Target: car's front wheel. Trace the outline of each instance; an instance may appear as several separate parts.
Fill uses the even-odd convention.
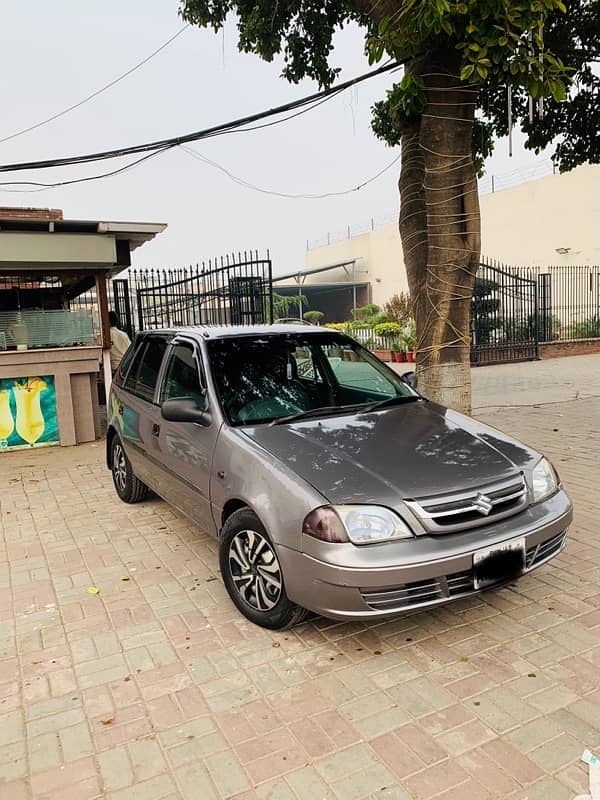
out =
[[[127,457],[120,438],[115,433],[111,445],[111,468],[114,486],[117,493],[121,500],[127,503],[136,503],[145,499],[149,491],[147,486],[137,478],[133,472],[130,461]]]
[[[237,511],[228,518],[221,532],[219,554],[221,572],[227,590],[233,602],[245,617],[256,624],[269,629],[281,629],[288,628],[304,620],[309,612],[291,602],[286,595],[282,570],[274,547],[264,527],[256,515],[248,507]]]

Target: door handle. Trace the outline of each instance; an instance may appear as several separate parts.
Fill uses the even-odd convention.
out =
[[[160,425],[155,423],[152,426],[152,435],[156,437],[158,437],[160,433]]]

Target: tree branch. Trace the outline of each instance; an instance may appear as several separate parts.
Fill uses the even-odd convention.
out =
[[[379,23],[383,19],[387,17],[389,18],[400,10],[401,4],[398,0],[353,0],[352,3],[356,10],[368,17],[375,23]]]

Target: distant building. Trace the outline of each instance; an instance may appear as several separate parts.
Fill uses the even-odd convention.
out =
[[[511,266],[600,265],[600,165],[584,165],[568,173],[551,175],[481,196],[482,256]],[[340,321],[348,318],[350,308],[370,302],[382,305],[396,292],[407,291],[408,287],[397,223],[390,223],[307,251],[305,268],[295,273],[275,277],[275,291],[282,294],[303,293],[307,298],[311,308],[325,312],[325,321]]]

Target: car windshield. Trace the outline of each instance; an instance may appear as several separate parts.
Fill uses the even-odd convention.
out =
[[[389,401],[389,405],[417,398],[416,393],[393,372],[354,340],[336,333],[323,332],[306,334],[263,334],[254,336],[226,337],[208,342],[211,372],[223,411],[232,425],[249,425],[291,421],[297,415],[303,418],[334,416],[360,410],[374,411],[380,401]]]

